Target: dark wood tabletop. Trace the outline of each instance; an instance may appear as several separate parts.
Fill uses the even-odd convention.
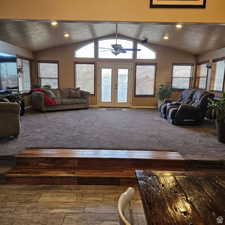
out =
[[[166,172],[142,170],[136,170],[136,174],[140,192],[148,225],[215,225],[220,224],[225,225],[225,171],[210,173],[210,174],[203,172]]]

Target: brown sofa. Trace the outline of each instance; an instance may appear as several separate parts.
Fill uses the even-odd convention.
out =
[[[18,103],[6,102],[0,102],[0,137],[9,137],[11,136],[16,137],[19,135],[20,129],[20,106]]]
[[[33,92],[32,92],[31,96],[32,104],[32,109],[44,112],[49,111],[65,110],[70,109],[81,109],[88,108],[89,106],[89,92],[84,91],[80,90],[78,96],[74,95],[74,91],[77,91],[77,89],[71,88],[64,88],[62,89],[49,89],[51,95],[50,97],[55,99],[57,103],[56,105],[47,105],[46,106],[44,97],[45,93],[37,91]]]

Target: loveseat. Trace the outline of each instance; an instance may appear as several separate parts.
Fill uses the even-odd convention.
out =
[[[169,121],[169,122],[175,125],[191,125],[200,124],[203,120],[205,117],[207,112],[209,99],[212,99],[214,96],[214,94],[204,90],[200,89],[192,89],[188,93],[186,89],[181,95],[182,96],[185,92],[186,99],[181,101],[168,103],[168,102],[162,103],[165,104],[161,106],[160,109],[167,108],[163,110],[167,114],[163,116]],[[161,115],[163,114],[161,111]]]
[[[32,104],[32,109],[44,112],[49,111],[65,110],[70,109],[84,109],[89,107],[89,92],[83,91],[84,90],[79,90],[79,88],[63,88],[61,89],[40,89],[32,90],[31,98]],[[54,100],[54,104],[46,104],[49,102],[46,102],[46,98],[53,100]]]

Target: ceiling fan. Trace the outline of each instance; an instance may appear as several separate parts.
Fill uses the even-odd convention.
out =
[[[116,40],[115,44],[113,44],[112,43],[111,48],[98,47],[101,49],[103,49],[103,51],[107,51],[109,50],[116,56],[122,53],[127,53],[127,51],[139,51],[142,49],[132,48],[122,48],[124,47],[120,44],[118,44],[118,24],[116,24]]]

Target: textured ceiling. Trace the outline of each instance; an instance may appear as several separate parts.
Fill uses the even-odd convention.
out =
[[[49,22],[18,21],[12,21],[0,20],[0,40],[26,48],[32,51],[36,51],[61,45],[83,41],[109,35],[115,33],[115,24],[111,23],[80,23],[64,22],[59,23],[57,27],[52,27]],[[118,33],[125,36],[141,40],[147,37],[149,43],[157,44],[174,48],[186,51],[196,55],[215,49],[225,47],[225,26],[221,25],[197,24],[184,24],[182,29],[178,30],[173,24],[162,24],[142,23],[138,24],[126,23],[122,23],[118,25]],[[68,32],[70,36],[67,40],[63,36],[64,32]],[[169,35],[169,40],[164,40],[162,36]]]

